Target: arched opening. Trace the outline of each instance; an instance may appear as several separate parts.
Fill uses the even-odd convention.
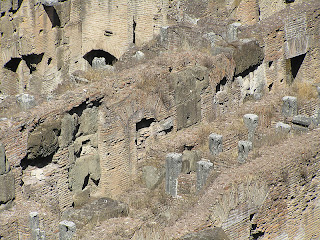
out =
[[[22,58],[26,63],[30,71],[30,74],[34,71],[36,70],[37,63],[38,65],[42,60],[44,53],[38,54],[36,54],[32,53],[34,54],[24,55],[23,54]]]
[[[11,58],[10,61],[9,61],[4,65],[4,69],[5,68],[14,72],[16,72],[17,69],[21,61],[21,58]]]
[[[111,54],[103,50],[91,50],[91,51],[87,53],[82,57],[91,65],[89,66],[93,66],[93,62],[99,62],[99,66],[102,67],[105,65],[113,65],[117,60],[117,58]]]
[[[306,55],[307,54],[304,54],[297,56],[290,59],[292,75],[293,79],[295,79],[298,73],[303,62]]]

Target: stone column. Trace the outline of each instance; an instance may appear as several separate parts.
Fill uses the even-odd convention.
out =
[[[291,129],[291,126],[282,122],[277,122],[276,125],[276,132],[283,133],[289,133]]]
[[[30,226],[31,232],[31,239],[34,240],[45,240],[45,232],[40,230],[39,223],[39,219],[38,212],[30,212],[29,215]]]
[[[182,154],[174,153],[168,153],[166,157],[166,193],[172,196],[173,197],[177,197],[177,183],[178,185],[177,179],[182,168]]]
[[[0,208],[5,209],[6,209],[12,206],[12,201],[14,200],[15,196],[15,180],[14,175],[12,171],[10,171],[10,166],[6,158],[5,150],[4,146],[0,143]]]
[[[7,162],[6,157],[5,150],[4,146],[0,143],[0,175],[7,173],[9,170],[9,164]]]
[[[92,61],[92,68],[97,69],[102,69],[106,67],[106,62],[104,57],[94,57],[94,59]]]
[[[213,133],[209,135],[209,149],[212,155],[217,155],[221,152],[223,151],[222,143],[223,139],[222,135],[218,135],[218,134]]]
[[[213,163],[210,162],[205,160],[202,160],[197,162],[197,178],[196,187],[197,191],[200,191],[205,184],[208,176],[213,167]]]
[[[296,115],[297,115],[298,111],[297,104],[297,98],[295,97],[290,96],[286,96],[282,98],[283,102],[282,111],[283,116],[286,117],[292,117]]]
[[[257,128],[258,124],[258,116],[254,114],[245,114],[243,118],[245,124],[248,129],[248,141],[252,142],[253,144],[254,140],[254,136],[255,130]]]
[[[245,163],[249,153],[252,149],[252,142],[248,141],[239,141],[238,144],[238,162],[241,163]]]
[[[72,240],[73,237],[76,231],[76,224],[71,221],[64,220],[59,223],[59,239],[62,240]]]

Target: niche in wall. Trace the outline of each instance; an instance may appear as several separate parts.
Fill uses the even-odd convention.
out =
[[[21,58],[12,58],[4,65],[4,69],[5,68],[14,72],[16,72],[17,69],[21,61]]]
[[[117,58],[111,54],[103,50],[99,50],[101,49],[97,50],[92,50],[84,55],[83,58],[92,66],[93,59],[96,58],[104,58],[105,60],[106,65],[113,65],[117,60]]]

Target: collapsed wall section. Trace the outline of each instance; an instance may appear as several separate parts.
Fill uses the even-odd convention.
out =
[[[13,12],[6,8],[3,3],[4,12],[0,18],[1,50],[2,54],[0,58],[0,77],[5,80],[1,82],[0,91],[5,95],[9,95],[26,92],[37,95],[39,93],[49,94],[57,88],[59,84],[69,80],[70,74],[77,70],[86,70],[91,69],[90,63],[82,57],[94,50],[107,52],[118,60],[122,55],[132,45],[140,46],[158,34],[161,26],[166,25],[166,19],[168,4],[168,0],[146,1],[130,1],[126,0],[116,1],[82,1],[78,0],[60,1],[52,6],[47,6],[39,2],[35,4],[30,0],[18,1],[22,5]],[[42,58],[37,64],[27,62],[25,67],[24,61],[20,61],[25,56],[38,55],[42,53]]]

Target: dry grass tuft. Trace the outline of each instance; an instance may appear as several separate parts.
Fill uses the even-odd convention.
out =
[[[83,77],[89,81],[90,82],[94,82],[103,80],[108,76],[113,76],[115,75],[114,71],[113,71],[109,69],[94,69],[90,68],[89,70],[85,71]]]
[[[258,137],[255,141],[255,147],[258,148],[265,146],[273,146],[279,144],[284,141],[284,140],[288,138],[288,134],[279,132],[270,132],[272,133],[265,134]]]
[[[305,101],[317,98],[318,96],[316,89],[316,88],[313,84],[306,82],[294,82],[291,88],[292,92],[297,96],[299,100],[305,100]]]

